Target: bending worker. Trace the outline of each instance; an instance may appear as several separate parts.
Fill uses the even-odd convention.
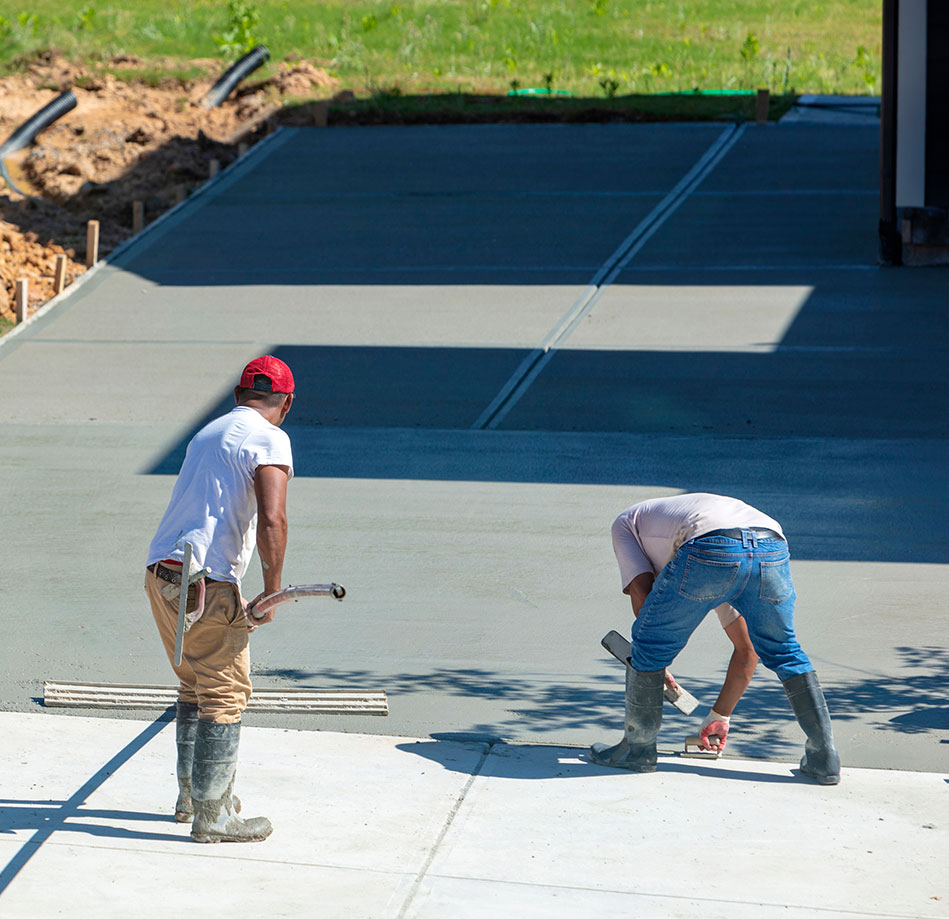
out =
[[[751,680],[757,657],[781,679],[792,709],[807,738],[800,770],[821,784],[838,784],[840,767],[825,700],[814,669],[795,637],[793,622],[795,592],[791,581],[788,545],[778,522],[735,498],[699,493],[647,500],[626,509],[612,524],[612,539],[624,592],[630,596],[634,614],[630,665],[626,669],[626,710],[624,739],[615,745],[593,744],[591,758],[599,764],[641,772],[654,772],[657,764],[656,740],[661,723],[664,681],[671,678],[666,671],[710,609],[715,609],[735,647],[721,694],[702,727],[701,741],[706,750],[715,736],[724,748],[731,712]]]
[[[288,365],[269,355],[248,363],[234,392],[237,407],[203,427],[190,442],[167,509],[148,552],[145,587],[164,646],[179,681],[176,724],[178,795],[174,815],[179,822],[193,821],[191,836],[196,842],[261,841],[273,831],[269,820],[263,817],[241,820],[239,801],[233,794],[242,713],[251,694],[248,632],[273,619],[273,610],[249,624],[240,586],[256,544],[263,571],[264,591],[252,602],[279,590],[287,539],[286,490],[294,471],[289,436],[279,429],[293,402],[294,380]],[[173,664],[185,542],[193,544],[193,570],[210,569],[206,580],[188,588],[188,617],[194,622],[184,636],[181,666]]]

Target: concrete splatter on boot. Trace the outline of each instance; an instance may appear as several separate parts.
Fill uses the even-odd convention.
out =
[[[594,744],[590,749],[592,760],[598,764],[642,773],[655,772],[657,767],[656,739],[661,725],[665,670],[647,672],[636,671],[627,665],[626,672],[626,710],[624,739],[612,747],[602,743]]]
[[[176,708],[177,777],[179,793],[175,806],[175,821],[185,823],[190,822],[193,817],[192,792],[192,767],[198,716],[198,706],[194,703],[178,701]]]
[[[191,834],[193,840],[201,843],[262,841],[272,833],[272,825],[266,817],[259,817],[243,820],[238,815],[241,806],[232,792],[235,777],[241,724],[220,724],[199,720],[197,725],[192,773],[194,819]]]
[[[840,783],[840,761],[834,742],[829,714],[824,696],[815,671],[795,675],[782,682],[796,718],[806,736],[805,753],[800,762],[801,772],[823,785],[831,785]]]

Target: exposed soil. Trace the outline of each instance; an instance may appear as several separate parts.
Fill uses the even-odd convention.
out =
[[[92,218],[100,222],[100,257],[132,234],[132,202],[143,202],[145,223],[150,222],[209,177],[212,159],[224,168],[237,157],[240,143],[252,144],[280,121],[301,124],[325,123],[327,104],[318,100],[334,93],[337,82],[310,61],[284,63],[277,75],[263,82],[247,81],[216,109],[204,109],[199,102],[223,69],[220,61],[192,61],[208,76],[185,84],[170,79],[155,87],[87,70],[54,54],[46,54],[27,64],[23,72],[0,79],[0,143],[41,107],[69,88],[77,98],[78,106],[39,134],[31,146],[4,159],[13,182],[31,197],[24,197],[3,184],[0,194],[0,317],[13,321],[15,280],[28,278],[30,312],[52,298],[55,255],[67,254],[67,285],[85,270],[86,223]],[[112,69],[141,69],[145,63],[130,56],[119,56],[108,63]],[[285,106],[303,99],[316,101],[286,109],[288,118],[279,117]]]

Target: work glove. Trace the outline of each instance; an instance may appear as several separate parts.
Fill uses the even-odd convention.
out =
[[[724,750],[729,729],[730,717],[719,714],[712,708],[704,720],[699,733],[700,745],[707,750],[716,750],[720,752]]]

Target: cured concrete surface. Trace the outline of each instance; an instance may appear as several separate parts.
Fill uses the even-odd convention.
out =
[[[591,765],[577,749],[254,728],[243,730],[237,789],[247,814],[267,813],[275,831],[263,844],[198,846],[171,816],[175,796],[173,724],[2,712],[5,758],[0,790],[0,913],[7,919],[68,915],[77,919],[212,913],[242,919],[258,916],[392,919],[503,916],[524,917],[748,917],[934,919],[949,916],[949,842],[945,806],[947,775],[845,768],[840,786],[824,788],[803,781],[792,764],[734,759],[711,762],[663,756],[655,775],[634,775]]]
[[[799,635],[823,678],[846,766],[944,770],[949,730],[945,693],[946,489],[945,277],[939,270],[887,271],[874,267],[876,133],[866,127],[615,125],[286,131],[276,135],[104,267],[48,314],[0,346],[4,423],[0,454],[9,482],[0,514],[9,550],[0,596],[7,626],[0,654],[0,706],[37,712],[44,679],[163,683],[171,681],[143,596],[141,566],[188,438],[203,419],[225,408],[239,367],[260,352],[275,351],[292,363],[301,387],[289,424],[298,474],[290,489],[289,583],[336,579],[350,590],[345,603],[289,606],[252,640],[257,685],[385,687],[392,708],[389,719],[253,717],[251,724],[417,736],[477,734],[514,742],[591,743],[619,730],[623,674],[597,643],[608,629],[628,630],[631,614],[617,587],[608,527],[617,512],[638,499],[692,489],[734,494],[778,517],[791,537]],[[802,741],[775,677],[759,673],[736,714],[728,751],[736,756],[793,760]],[[712,622],[705,622],[676,663],[677,676],[707,705],[714,701],[729,647]],[[671,751],[697,724],[668,708],[660,741]],[[489,403],[507,390],[489,429],[478,423]],[[608,264],[616,277],[591,295],[590,283]],[[254,570],[245,593],[260,589]]]

